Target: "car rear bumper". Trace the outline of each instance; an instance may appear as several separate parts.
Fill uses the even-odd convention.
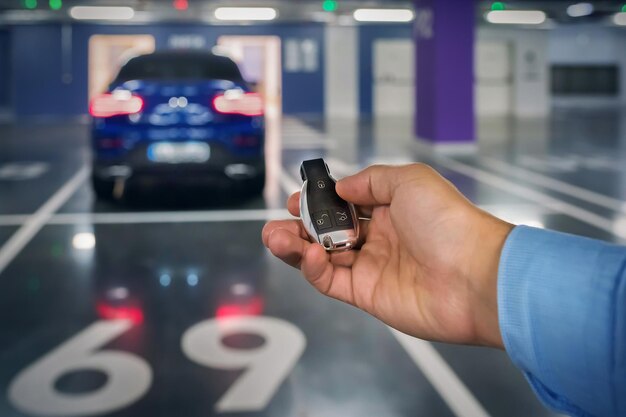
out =
[[[123,180],[134,184],[145,185],[190,184],[188,185],[228,186],[234,183],[245,183],[265,176],[265,162],[263,154],[248,156],[235,155],[219,146],[212,146],[210,158],[206,162],[194,163],[165,163],[151,161],[147,156],[147,146],[140,146],[121,158],[107,159],[95,159],[93,163],[93,176],[101,180],[108,180],[112,181]]]

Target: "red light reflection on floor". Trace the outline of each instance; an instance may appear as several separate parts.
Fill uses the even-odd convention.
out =
[[[145,318],[143,312],[138,306],[112,306],[102,302],[96,303],[96,311],[99,317],[106,320],[129,320],[135,324],[141,324]]]
[[[216,317],[217,319],[232,317],[250,315],[256,316],[261,315],[264,309],[264,300],[260,297],[254,297],[244,302],[223,304],[218,307],[216,311]]]

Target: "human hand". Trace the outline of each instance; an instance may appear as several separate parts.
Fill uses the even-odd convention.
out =
[[[300,220],[271,221],[263,228],[263,242],[275,256],[300,270],[307,280],[322,293],[360,308],[400,331],[424,339],[455,343],[486,345],[502,348],[497,311],[497,275],[500,253],[508,234],[513,226],[492,216],[473,205],[449,182],[428,166],[421,164],[403,166],[373,166],[337,182],[336,191],[344,199],[359,206],[362,213],[371,216],[371,221],[361,221],[361,239],[363,243],[360,249],[330,254],[319,244],[310,242]],[[299,216],[299,192],[288,199],[288,210],[295,216]]]

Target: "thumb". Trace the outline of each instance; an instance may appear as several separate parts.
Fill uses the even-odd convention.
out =
[[[379,205],[386,205],[390,204],[397,189],[401,185],[414,179],[419,176],[420,171],[427,167],[420,164],[414,164],[401,166],[373,165],[353,175],[339,180],[336,185],[336,191],[342,198],[354,204],[366,206]]]

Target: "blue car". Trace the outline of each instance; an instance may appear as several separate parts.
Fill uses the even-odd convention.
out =
[[[229,58],[205,52],[159,52],[132,58],[121,69],[107,91],[91,100],[89,110],[93,118],[92,131],[93,164],[92,177],[93,189],[98,197],[106,199],[121,197],[129,185],[160,187],[188,185],[207,187],[214,190],[231,190],[237,186],[256,194],[262,192],[265,182],[264,141],[265,137],[263,101],[260,95],[252,91],[242,77],[237,65]]]

